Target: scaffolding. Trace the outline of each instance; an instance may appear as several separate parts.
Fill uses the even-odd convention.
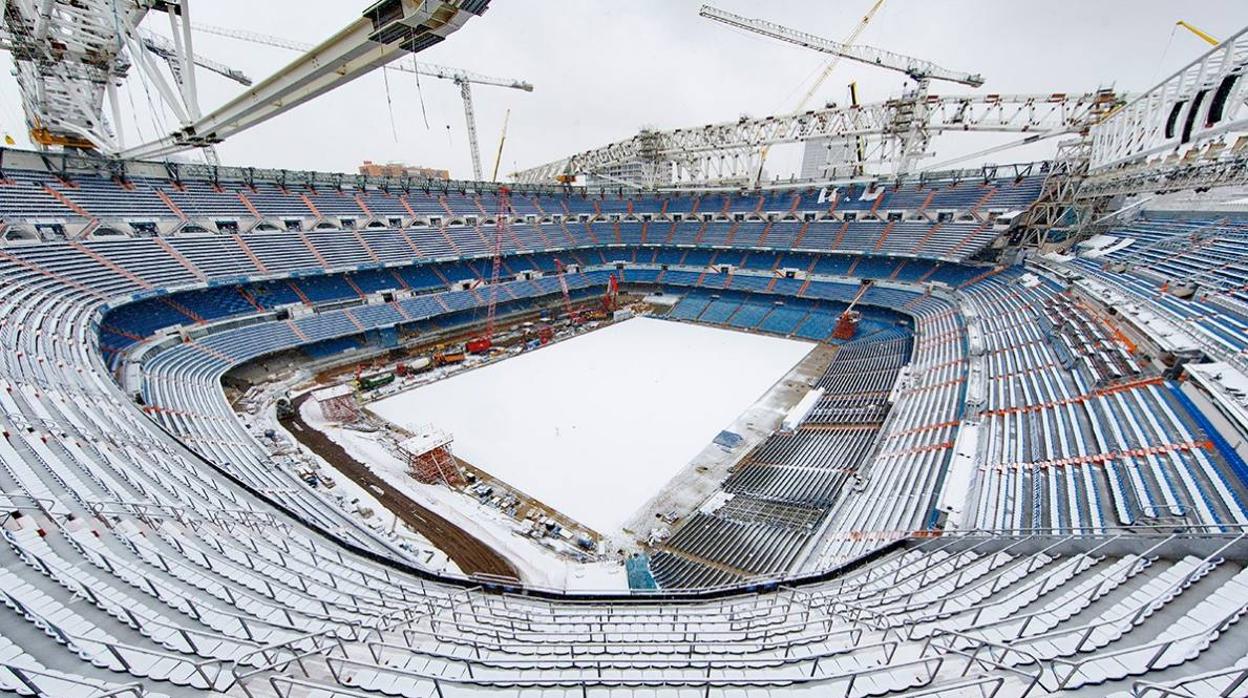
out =
[[[418,481],[427,484],[444,483],[451,487],[460,487],[466,482],[458,463],[453,456],[453,437],[448,433],[431,425],[421,425],[416,435],[400,443],[399,448],[407,458],[409,474]]]

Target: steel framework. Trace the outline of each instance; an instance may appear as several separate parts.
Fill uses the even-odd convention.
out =
[[[1156,194],[1248,184],[1248,82],[1243,75],[1248,68],[1248,28],[1244,28],[1094,125],[1089,131],[1086,173],[1072,186],[1078,225],[1072,240],[1096,231],[1092,224],[1119,197],[1142,194]]]
[[[494,77],[447,66],[417,62],[414,57],[410,65],[397,61],[383,69],[411,73],[451,81],[458,86],[464,108],[474,180],[482,180],[482,175],[476,121],[471,89],[471,83],[516,89],[532,93],[533,85],[523,80]],[[313,48],[310,44],[248,31],[201,24],[197,24],[194,31],[295,51],[304,52]]]
[[[94,144],[115,145],[117,134],[104,116],[104,97],[110,96],[115,106],[115,85],[126,77],[133,62],[125,48],[127,40],[155,2],[96,0],[8,0],[3,3],[3,24],[0,41],[11,53],[27,122],[34,142],[47,146],[90,147]]]
[[[368,7],[358,19],[242,95],[210,113],[202,115],[198,102],[195,69],[198,64],[241,82],[242,74],[193,55],[189,0],[3,0],[0,46],[11,51],[32,141],[41,146],[94,150],[124,158],[160,157],[191,148],[211,146],[229,136],[263,122],[407,54],[419,52],[439,42],[486,9],[490,0],[381,0]],[[121,129],[117,89],[134,66],[178,121],[173,132],[150,142],[127,148]],[[173,40],[162,40],[138,27],[151,10],[168,14]],[[167,80],[159,64],[168,61],[173,81]],[[104,116],[107,97],[112,118]]]
[[[1204,157],[1209,154],[1198,152],[1207,146],[1219,151],[1231,138],[1248,134],[1248,111],[1244,102],[1248,95],[1248,83],[1243,74],[1248,65],[1248,28],[1244,28],[1147,92],[1131,100],[1097,127],[1092,134],[1091,166],[1094,173],[1119,166],[1138,162],[1160,154],[1175,162],[1191,157]]]
[[[1117,104],[1118,98],[1111,90],[1084,94],[939,96],[917,90],[894,100],[852,107],[833,107],[796,114],[740,119],[734,122],[665,131],[644,130],[631,138],[513,174],[519,183],[550,183],[561,177],[609,172],[640,163],[643,175],[632,184],[649,189],[675,186],[705,186],[725,182],[747,182],[758,163],[758,151],[765,146],[824,138],[862,143],[865,163],[874,164],[876,172],[896,175],[909,173],[906,164],[931,155],[931,137],[946,133],[1027,133],[1029,142],[1084,131],[1102,115],[1107,104]],[[829,172],[827,180],[843,173]]]

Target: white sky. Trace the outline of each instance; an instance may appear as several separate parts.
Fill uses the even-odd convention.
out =
[[[825,59],[818,53],[737,31],[696,16],[701,0],[494,0],[487,13],[419,57],[424,60],[534,83],[534,93],[478,86],[474,92],[486,176],[493,165],[505,109],[513,109],[501,170],[505,173],[633,135],[641,125],[675,128],[793,110]],[[1108,86],[1140,92],[1202,53],[1208,47],[1184,29],[1172,34],[1175,19],[1184,19],[1221,38],[1248,24],[1248,1],[1209,0],[1187,3],[1161,0],[889,0],[860,38],[860,42],[926,58],[951,69],[983,73],[987,83],[979,91],[1002,93],[1082,91]],[[380,71],[222,144],[218,150],[224,164],[352,172],[362,159],[395,160],[448,168],[456,178],[471,177],[461,101],[453,84],[428,78],[420,80],[430,127],[426,128],[412,75],[390,75],[394,117],[392,126]],[[311,42],[322,40],[357,16],[371,0],[196,0],[195,20]],[[715,0],[722,9],[775,21],[839,41],[851,30],[873,0]],[[201,35],[196,51],[262,79],[292,58],[288,51]],[[891,72],[843,61],[821,90],[815,102],[845,101],[845,84],[857,79],[862,101],[876,101],[901,91],[903,77]],[[7,73],[0,78],[0,129],[26,144],[16,85]],[[242,87],[201,71],[202,104],[209,108],[236,94]],[[142,87],[132,90],[138,130],[149,139],[159,130]],[[994,157],[1002,163],[1046,155],[1051,145],[1040,150]],[[956,94],[971,88],[938,86],[935,91]],[[942,145],[937,160],[959,153]],[[167,29],[159,15],[147,24]],[[133,141],[137,125],[125,125]]]

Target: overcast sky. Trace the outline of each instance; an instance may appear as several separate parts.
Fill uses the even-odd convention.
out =
[[[513,110],[501,170],[505,173],[636,134],[637,128],[689,126],[793,110],[825,61],[821,54],[734,30],[697,16],[698,0],[494,0],[487,12],[418,58],[497,76],[523,79],[535,84],[534,93],[479,86],[474,91],[483,163],[488,178],[507,107]],[[1173,22],[1183,18],[1221,39],[1248,24],[1246,0],[1044,0],[889,0],[860,38],[860,42],[928,59],[950,69],[981,73],[986,80],[981,93],[1086,92],[1102,86],[1140,92],[1209,48]],[[388,109],[386,83],[379,71],[218,146],[223,164],[352,172],[362,159],[395,160],[449,169],[459,179],[472,176],[462,106],[456,86],[437,80],[390,73]],[[355,19],[370,0],[197,0],[194,20],[315,43]],[[851,31],[873,0],[715,0],[722,9],[775,21],[839,41]],[[906,82],[901,74],[843,61],[817,95],[815,103],[846,102],[846,83],[856,79],[863,102],[898,94]],[[292,58],[285,50],[200,35],[196,52],[241,69],[258,82]],[[173,125],[169,117],[149,113],[158,100],[139,84],[128,89],[134,119],[125,126],[131,142]],[[0,129],[25,142],[16,85],[7,73],[0,82]],[[201,71],[202,102],[207,109],[235,95],[242,87]],[[933,91],[959,95],[972,89],[938,84]],[[957,153],[957,146],[939,146],[938,159]],[[996,161],[1016,161],[1032,154],[995,155]],[[149,26],[167,29],[162,16],[152,16]]]

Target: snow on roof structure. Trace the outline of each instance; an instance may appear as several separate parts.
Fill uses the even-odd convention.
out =
[[[450,433],[431,425],[422,425],[418,434],[401,442],[398,447],[405,453],[411,456],[420,456],[451,443],[454,439]]]

